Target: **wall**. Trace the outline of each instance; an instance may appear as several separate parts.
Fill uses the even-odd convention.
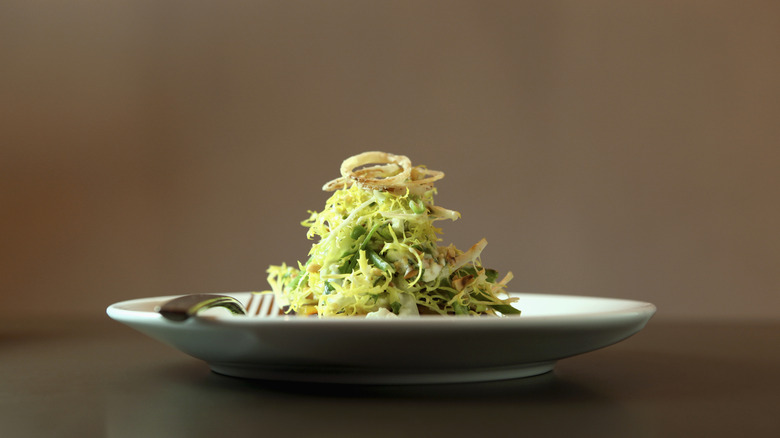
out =
[[[777,169],[780,158],[780,3],[765,1],[610,1],[366,2],[362,1],[226,2],[193,1],[31,2],[12,0],[0,4],[0,295],[0,316],[18,313],[100,315],[108,304],[124,299],[181,293],[264,289],[266,265],[305,259],[309,244],[299,222],[327,199],[320,186],[335,176],[344,157],[372,149],[401,153],[448,175],[439,185],[438,204],[461,211],[463,219],[444,226],[445,240],[465,249],[484,236],[490,241],[482,261],[502,271],[513,270],[512,290],[621,297],[656,302],[661,318],[777,318],[780,314],[780,213]]]

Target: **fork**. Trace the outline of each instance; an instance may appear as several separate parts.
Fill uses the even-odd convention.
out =
[[[184,321],[204,310],[216,307],[223,307],[235,315],[243,315],[265,317],[275,317],[284,314],[284,310],[276,305],[274,293],[257,293],[253,292],[245,307],[240,301],[230,296],[213,294],[191,294],[172,299],[156,309],[164,318],[174,321]]]

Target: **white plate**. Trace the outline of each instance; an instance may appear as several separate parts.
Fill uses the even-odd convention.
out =
[[[175,296],[138,299],[113,304],[106,310],[110,317],[208,363],[213,372],[238,377],[278,380],[374,384],[405,384],[483,381],[525,377],[551,371],[557,360],[601,348],[618,342],[640,331],[656,311],[654,304],[619,299],[539,294],[512,294],[520,299],[515,305],[522,310],[522,315],[505,317],[455,317],[429,316],[411,319],[328,319],[288,317],[272,319],[216,314],[191,318],[183,322],[168,321],[156,312],[155,308]],[[250,292],[224,293],[247,303]]]

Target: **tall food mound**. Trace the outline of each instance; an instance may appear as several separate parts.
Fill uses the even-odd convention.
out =
[[[318,241],[310,249],[308,260],[295,267],[284,265],[270,267],[268,280],[277,299],[287,307],[291,313],[324,317],[351,316],[381,317],[416,316],[422,314],[461,315],[497,315],[520,314],[511,304],[515,299],[506,295],[505,286],[512,277],[510,272],[499,281],[497,271],[483,267],[480,256],[487,243],[484,238],[465,252],[451,246],[439,246],[441,230],[434,225],[439,220],[456,220],[461,214],[434,204],[435,182],[445,175],[441,172],[413,165],[407,156],[371,151],[347,158],[341,165],[341,177],[324,184],[323,190],[333,192],[322,211],[314,212],[301,224],[308,228],[307,238]]]

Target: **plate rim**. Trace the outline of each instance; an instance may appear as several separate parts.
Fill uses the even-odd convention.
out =
[[[436,325],[441,324],[456,325],[467,324],[485,326],[496,324],[511,324],[555,325],[577,321],[585,322],[593,320],[598,321],[629,316],[651,318],[657,311],[657,307],[654,303],[630,299],[584,295],[541,293],[509,292],[510,296],[520,298],[520,305],[523,297],[532,298],[544,298],[565,300],[569,299],[601,301],[623,304],[625,307],[617,309],[555,315],[510,315],[499,317],[466,317],[451,315],[422,315],[418,317],[402,318],[373,318],[369,319],[357,317],[321,318],[302,318],[291,316],[275,318],[248,318],[231,315],[219,315],[199,316],[198,320],[233,326],[279,324],[322,324],[335,325],[362,324],[403,326],[416,325]],[[105,309],[108,316],[120,322],[145,320],[151,321],[163,321],[173,324],[182,324],[178,322],[167,321],[156,311],[127,309],[123,307],[145,303],[159,303],[188,294],[177,294],[152,297],[129,299],[113,303]],[[253,291],[237,291],[233,292],[218,292],[223,295],[236,296],[253,293]]]

